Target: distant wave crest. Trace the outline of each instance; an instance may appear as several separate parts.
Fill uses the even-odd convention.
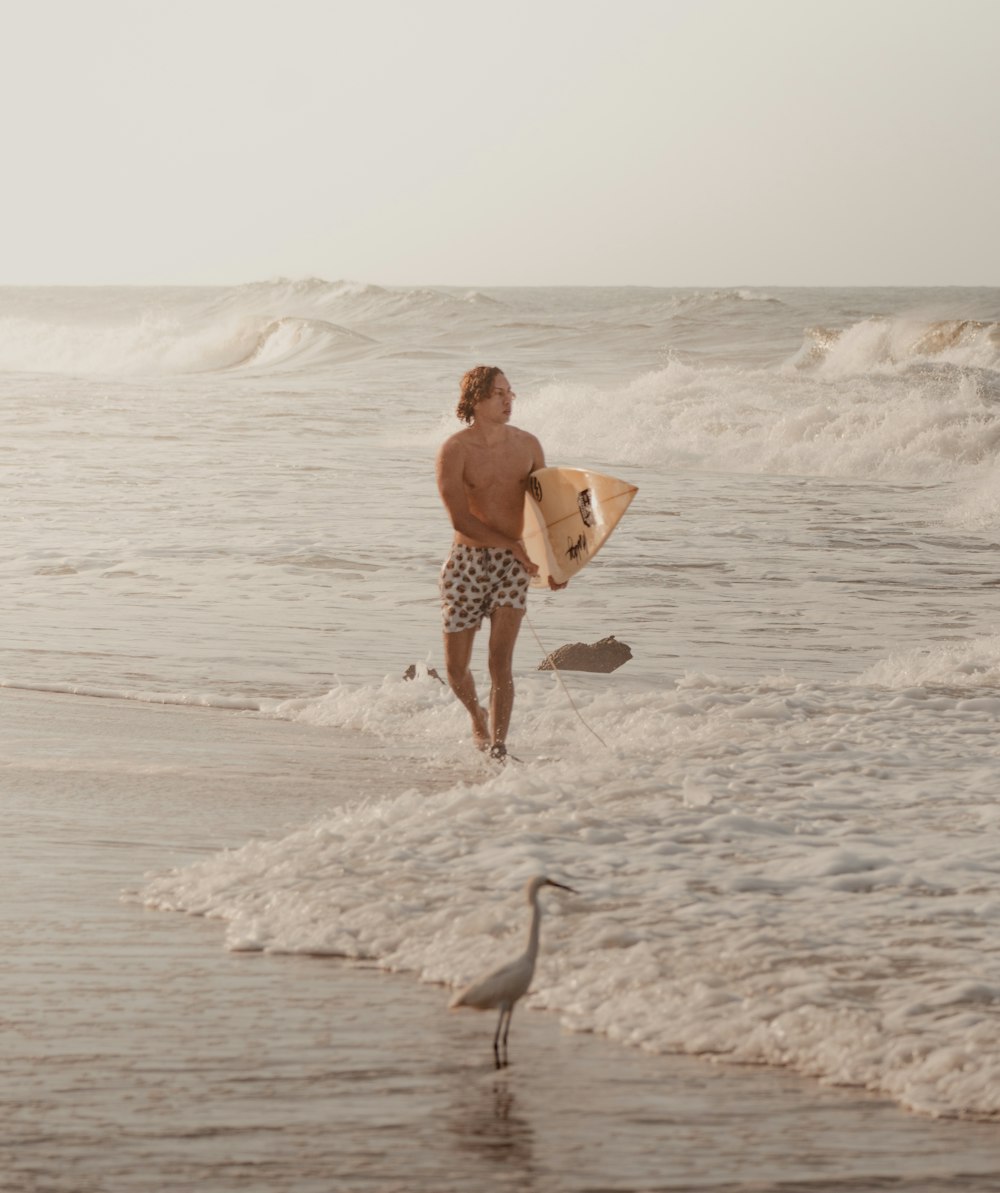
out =
[[[780,299],[767,293],[749,288],[699,290],[675,295],[672,299],[673,310],[679,315],[703,313],[709,313],[747,303],[761,303],[782,305]]]
[[[363,350],[375,341],[366,335],[323,320],[308,319],[286,316],[271,321],[261,330],[251,351],[246,357],[233,363],[230,367],[298,367],[327,359],[332,352],[339,352],[345,347],[354,347]]]
[[[377,349],[382,326],[421,329],[455,313],[488,320],[499,302],[475,290],[458,293],[432,289],[388,289],[372,284],[308,278],[251,283],[219,290],[187,290],[164,299],[164,291],[88,290],[85,302],[54,293],[38,295],[31,305],[0,318],[0,371],[97,376],[198,374],[223,370],[283,371],[312,368],[355,358]]]

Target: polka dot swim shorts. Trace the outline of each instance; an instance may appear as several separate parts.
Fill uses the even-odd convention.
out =
[[[528,573],[509,549],[454,544],[450,555],[442,569],[439,587],[441,595],[444,629],[447,634],[480,627],[484,617],[488,617],[496,607],[509,607],[524,611],[530,578]]]

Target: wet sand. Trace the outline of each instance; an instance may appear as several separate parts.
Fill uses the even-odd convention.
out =
[[[220,923],[146,910],[120,896],[141,886],[143,875],[308,822],[370,784],[376,768],[387,792],[414,785],[407,758],[363,737],[236,713],[0,690],[0,779],[4,892],[0,907],[3,1000],[0,1069],[0,1190],[54,1193],[324,1190],[906,1190],[910,1193],[1000,1189],[1000,1127],[919,1118],[857,1091],[827,1089],[796,1075],[630,1051],[596,1037],[568,1034],[554,1016],[521,1010],[513,1020],[510,1068],[498,1074],[491,1065],[492,1015],[446,1013],[448,991],[334,959],[227,953]]]

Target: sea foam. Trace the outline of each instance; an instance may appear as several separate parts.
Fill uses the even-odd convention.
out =
[[[533,1004],[560,1012],[566,1024],[656,1052],[682,1051],[742,1062],[786,1065],[830,1082],[884,1091],[909,1107],[933,1114],[1000,1114],[1000,1067],[990,1043],[1000,1025],[1000,972],[988,943],[1000,922],[1000,873],[984,834],[1000,822],[993,782],[996,764],[994,688],[942,691],[942,678],[972,675],[957,656],[919,682],[912,667],[894,665],[902,687],[888,689],[869,673],[852,685],[801,684],[784,675],[748,686],[701,675],[684,676],[669,690],[623,693],[594,677],[575,692],[579,712],[613,748],[589,735],[551,680],[524,685],[526,764],[472,776],[445,790],[362,801],[278,841],[258,842],[153,880],[141,896],[149,905],[223,918],[230,948],[361,956],[446,986],[460,983],[501,954],[516,951],[524,924],[517,892],[527,876],[544,872],[570,882],[581,893],[551,906]],[[413,748],[442,763],[440,741],[465,723],[431,676],[271,707],[270,713],[398,736],[404,724]],[[948,771],[961,775],[963,807],[954,805]],[[995,659],[996,643],[980,645]]]
[[[672,469],[707,468],[727,471],[870,479],[891,482],[948,480],[992,467],[1000,439],[1000,418],[973,377],[958,371],[919,378],[852,377],[849,382],[760,370],[697,367],[674,361],[663,369],[642,375],[626,386],[600,387],[561,383],[544,386],[521,412],[524,423],[546,442],[559,440],[565,458],[588,457],[599,443],[602,460],[624,467],[629,463]],[[613,422],[620,429],[612,439],[602,433]]]

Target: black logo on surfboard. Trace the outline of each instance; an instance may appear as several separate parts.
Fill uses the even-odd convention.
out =
[[[541,503],[543,493],[541,484],[537,478],[533,475],[528,477],[528,485],[532,496],[536,502]]]
[[[594,527],[594,516],[591,490],[588,488],[579,492],[577,502],[581,518],[585,526],[589,528]]]
[[[566,552],[567,557],[575,562],[582,557],[586,557],[589,553],[587,541],[585,536],[581,533],[575,541],[569,539]]]

